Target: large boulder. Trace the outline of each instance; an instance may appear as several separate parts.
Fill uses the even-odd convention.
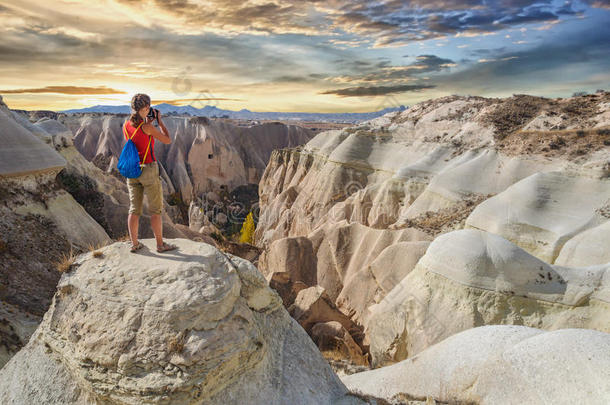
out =
[[[417,355],[394,365],[341,377],[343,382],[354,391],[388,400],[403,398],[424,400],[428,398],[446,403],[515,404],[607,404],[610,397],[610,334],[586,329],[565,329],[549,332],[522,326],[486,326],[459,333],[431,347]]]
[[[292,317],[310,334],[315,324],[333,321],[340,323],[343,327],[351,333],[356,334],[356,337],[362,339],[359,327],[348,317],[339,311],[328,296],[323,288],[319,286],[314,286],[300,291],[297,296],[294,303],[290,306],[289,311]]]
[[[129,253],[129,243],[119,242],[78,257],[71,271],[62,277],[51,307],[29,343],[0,372],[0,402],[19,404],[41,403],[56,404],[96,403],[103,404],[130,403],[185,404],[224,403],[248,403],[257,404],[280,403],[317,404],[324,403],[362,403],[355,398],[347,395],[347,391],[304,331],[284,310],[279,296],[268,287],[264,278],[252,264],[235,256],[225,254],[210,245],[179,239],[171,240],[179,249],[162,255],[155,252],[155,241],[149,238],[140,254]]]
[[[331,361],[343,360],[347,359],[352,364],[365,367],[369,365],[368,356],[363,353],[361,347],[356,343],[351,335],[345,327],[340,323],[336,321],[329,321],[315,324],[311,330],[311,335],[313,340],[326,358]]]
[[[403,360],[456,333],[473,327],[492,324],[517,324],[548,329],[579,327],[610,332],[610,264],[579,268],[565,267],[546,263],[500,236],[477,230],[469,229],[456,231],[440,236],[433,241],[414,269],[378,304],[371,307],[367,335],[370,340],[370,350],[374,364],[384,364]]]
[[[269,250],[264,252],[259,261],[259,268],[263,273],[268,281],[271,288],[275,289],[279,293],[282,298],[286,308],[290,307],[293,303],[299,291],[305,288],[315,286],[317,277],[316,260],[311,241],[305,237],[299,237],[295,238],[285,238],[274,241],[269,247]]]

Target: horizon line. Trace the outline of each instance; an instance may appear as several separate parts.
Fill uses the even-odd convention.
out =
[[[226,109],[211,105],[206,105],[202,107],[197,107],[190,105],[176,105],[169,103],[157,103],[159,104],[151,103],[152,106],[166,105],[180,108],[187,107],[191,107],[198,110],[202,110],[206,107],[210,107],[225,111],[238,112],[245,110],[252,113],[276,113],[299,114],[359,114],[376,113],[388,109],[401,109],[401,107],[409,108],[409,106],[402,104],[398,106],[389,106],[376,110],[360,112],[327,112],[295,111],[257,111],[244,108],[237,110]],[[41,111],[49,111],[59,113],[65,113],[69,111],[78,112],[73,110],[82,110],[100,107],[123,107],[130,108],[130,104],[110,104],[106,105],[102,104],[98,104],[92,106],[76,108],[65,108],[60,110],[48,109],[31,109],[15,108],[15,109],[8,107],[12,110],[18,110],[30,112]]]

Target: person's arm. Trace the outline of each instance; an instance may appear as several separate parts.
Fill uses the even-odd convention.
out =
[[[157,120],[159,124],[161,131],[160,131],[150,122],[145,123],[142,127],[143,131],[148,135],[152,136],[160,141],[165,144],[171,144],[171,139],[169,133],[163,122],[161,118],[161,114],[159,111]]]

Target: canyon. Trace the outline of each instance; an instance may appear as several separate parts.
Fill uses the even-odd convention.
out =
[[[81,114],[34,118],[0,104],[0,133],[4,146],[0,161],[1,241],[0,338],[0,398],[6,403],[238,403],[420,404],[427,403],[605,403],[610,393],[610,93],[603,91],[558,100],[519,94],[500,99],[453,95],[423,102],[353,126],[314,133],[300,126],[268,123],[242,127],[206,117],[166,117],[174,142],[154,150],[161,163],[167,236],[180,249],[165,256],[154,252],[154,240],[145,238],[142,255],[132,255],[122,237],[128,201],[125,185],[113,169],[122,145],[121,114]],[[241,224],[228,208],[240,198],[239,210],[257,212],[253,244],[228,243],[227,223]],[[73,254],[62,275],[54,267],[68,252]]]

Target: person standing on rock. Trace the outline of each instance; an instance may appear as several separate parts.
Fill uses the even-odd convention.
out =
[[[163,122],[159,111],[153,109],[151,116],[151,100],[148,95],[139,93],[133,96],[131,103],[131,116],[123,125],[125,140],[131,138],[138,150],[142,167],[142,174],[136,178],[127,178],[127,184],[129,193],[130,205],[128,217],[128,229],[132,245],[131,252],[135,252],[144,246],[138,241],[139,219],[142,212],[143,195],[146,194],[148,202],[151,225],[156,241],[158,253],[175,249],[176,246],[165,243],[162,236],[162,224],[163,194],[158,164],[154,152],[155,138],[165,144],[171,144],[169,133]],[[153,125],[155,119],[158,123],[161,131]]]

